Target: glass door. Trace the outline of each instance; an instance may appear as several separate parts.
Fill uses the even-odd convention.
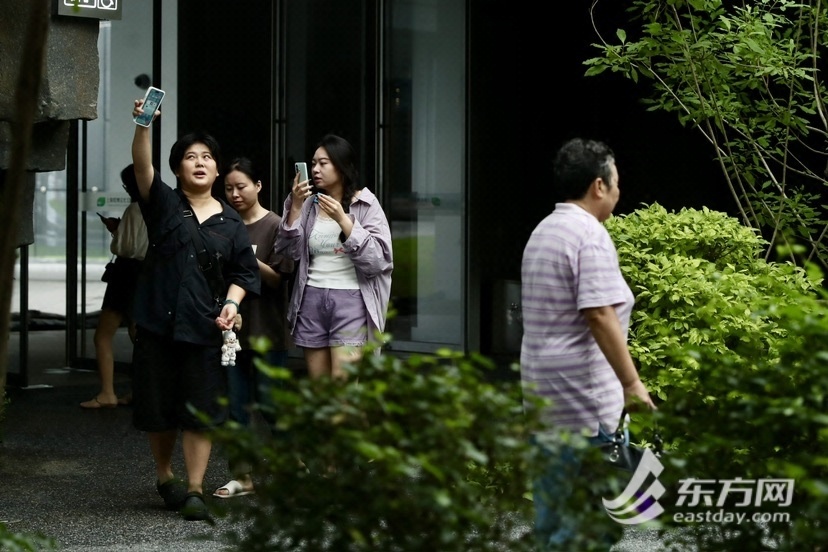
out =
[[[162,115],[153,125],[153,151],[168,151],[176,132],[176,48],[171,46],[176,44],[177,3],[162,3],[151,0],[137,0],[124,4],[121,20],[101,21],[98,44],[100,75],[97,118],[82,124],[80,138],[82,160],[78,219],[81,239],[79,280],[81,284],[80,301],[83,306],[79,336],[78,354],[85,366],[94,370],[96,356],[93,336],[106,288],[101,279],[106,265],[113,257],[110,251],[111,235],[100,217],[120,218],[130,201],[120,179],[120,171],[131,163],[131,145],[134,132],[131,110],[134,100],[142,97],[150,85],[164,89],[167,94],[161,107]],[[116,368],[131,363],[132,347],[125,319],[115,336],[113,347]],[[163,160],[154,157],[154,164],[166,182],[175,182]],[[160,34],[152,32],[159,18],[154,18],[153,9],[162,6]],[[159,35],[165,46],[163,60],[156,59],[154,52],[161,48],[155,41]]]
[[[385,17],[385,62],[383,70],[384,96],[383,179],[391,197],[386,209],[389,216],[393,240],[395,266],[392,285],[392,305],[398,314],[389,320],[388,330],[393,336],[391,349],[430,352],[442,345],[462,350],[465,346],[465,216],[465,3],[461,0],[434,1],[390,0]]]

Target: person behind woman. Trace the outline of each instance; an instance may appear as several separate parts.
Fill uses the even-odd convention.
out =
[[[338,136],[330,134],[323,137],[314,153],[311,165],[312,187],[309,181],[300,182],[297,174],[290,194],[286,199],[276,250],[285,249],[287,255],[299,263],[288,312],[288,321],[295,344],[303,349],[309,376],[314,378],[326,375],[343,377],[343,362],[359,360],[363,345],[384,329],[390,291],[393,260],[390,230],[386,216],[376,196],[368,189],[359,185],[355,151],[349,142]]]
[[[210,516],[203,495],[203,481],[212,447],[206,430],[226,420],[227,410],[218,399],[226,395],[226,374],[221,362],[222,331],[232,329],[240,304],[247,295],[256,296],[260,291],[260,276],[257,262],[244,224],[235,210],[212,196],[212,187],[218,176],[219,145],[213,137],[204,133],[191,133],[179,138],[171,148],[169,164],[179,184],[175,190],[163,182],[152,164],[149,128],[136,124],[132,147],[133,162],[150,244],[137,287],[134,313],[137,329],[133,358],[133,426],[147,434],[156,469],[156,488],[169,509],[179,509],[186,520],[207,520]],[[195,236],[200,236],[215,266],[220,266],[226,300],[218,300],[200,264]],[[171,461],[179,430],[182,435],[182,447],[188,482],[174,478]],[[142,113],[143,100],[136,100],[132,116]]]
[[[97,395],[90,400],[80,403],[80,407],[87,409],[113,408],[120,404],[129,404],[131,393],[121,398],[117,397],[114,386],[114,361],[113,342],[115,334],[125,319],[129,321],[128,332],[133,343],[135,328],[132,318],[132,302],[138,276],[148,245],[146,227],[137,202],[139,198],[133,165],[131,163],[121,171],[121,178],[124,188],[130,196],[131,202],[120,219],[106,218],[104,223],[112,234],[110,249],[115,259],[107,268],[107,283],[100,313],[94,336],[97,364],[101,387]]]
[[[271,347],[264,359],[269,365],[284,367],[287,363],[288,336],[287,327],[287,279],[293,271],[294,261],[276,253],[273,248],[282,218],[261,205],[258,198],[262,188],[262,183],[250,159],[240,157],[233,160],[224,172],[224,188],[226,199],[240,215],[246,227],[257,259],[262,281],[261,295],[258,299],[245,302],[241,310],[243,323],[238,335],[242,348],[237,354],[235,366],[228,367],[228,394],[231,419],[247,427],[251,421],[249,407],[250,403],[269,404],[273,381],[255,367],[253,360],[257,353],[251,349],[250,337],[267,337]],[[246,465],[231,466],[230,470],[232,479],[213,493],[215,497],[226,498],[254,493],[254,487],[250,474],[250,467]],[[265,418],[272,426],[275,421],[264,411]]]

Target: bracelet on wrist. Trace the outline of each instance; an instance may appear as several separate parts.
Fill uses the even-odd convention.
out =
[[[224,303],[223,303],[225,306],[229,304],[233,304],[235,306],[237,313],[238,314],[240,310],[240,305],[235,300],[229,299],[225,299]]]

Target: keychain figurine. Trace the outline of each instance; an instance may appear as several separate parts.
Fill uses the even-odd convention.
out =
[[[235,366],[236,354],[237,351],[241,350],[241,347],[237,340],[236,333],[232,330],[225,330],[223,334],[224,343],[221,348],[222,353],[221,360],[221,366]]]

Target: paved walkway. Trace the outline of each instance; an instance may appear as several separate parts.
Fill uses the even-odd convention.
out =
[[[89,411],[79,408],[78,403],[94,395],[98,387],[95,373],[69,370],[50,378],[66,378],[65,385],[8,390],[10,401],[5,422],[0,425],[0,478],[3,482],[0,517],[12,531],[43,534],[57,540],[62,552],[112,551],[175,552],[225,550],[220,537],[229,527],[229,520],[219,520],[215,527],[203,522],[185,522],[177,513],[165,510],[155,490],[154,470],[145,436],[132,428],[130,407]],[[224,461],[215,449],[205,481],[205,489],[210,490],[226,482]],[[180,446],[176,456],[176,472],[184,475]]]

